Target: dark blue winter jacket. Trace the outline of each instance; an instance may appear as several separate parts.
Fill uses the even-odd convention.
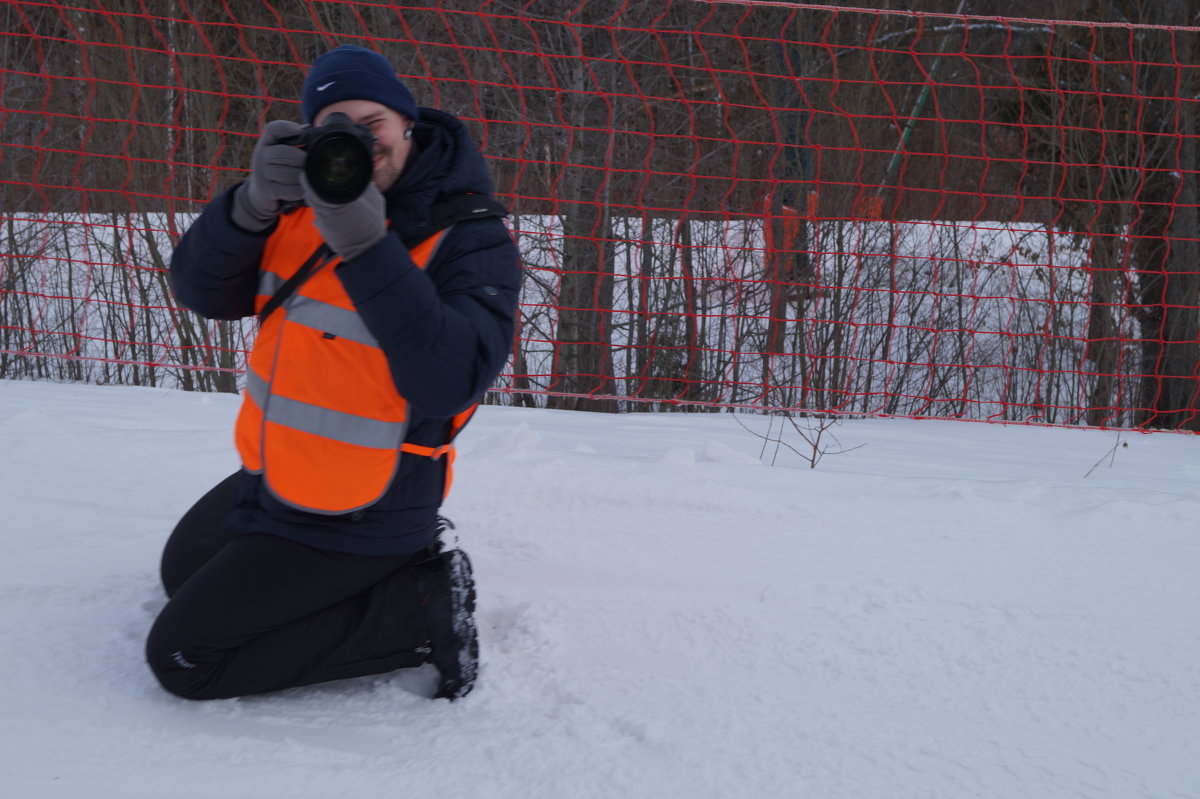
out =
[[[501,370],[511,350],[520,274],[517,250],[503,222],[496,217],[458,222],[425,270],[416,267],[406,249],[432,234],[431,208],[442,198],[465,193],[491,194],[492,186],[484,161],[461,121],[443,111],[422,108],[414,134],[415,150],[395,185],[385,193],[391,230],[382,243],[336,268],[336,273],[387,358],[397,388],[409,403],[410,423],[407,442],[433,447],[445,442],[449,418],[479,400]],[[444,460],[405,454],[389,491],[377,504],[343,516],[323,516],[292,509],[275,500],[263,487],[261,477],[242,471],[240,499],[227,524],[233,529],[277,535],[320,548],[363,554],[398,555],[419,551],[433,541],[444,482]],[[178,302],[207,318],[236,319],[253,315],[262,251],[274,228],[252,234],[235,225],[229,216],[233,188],[208,205],[174,250],[169,271]]]

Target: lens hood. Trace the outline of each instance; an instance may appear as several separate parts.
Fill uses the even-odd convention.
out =
[[[310,186],[321,199],[332,204],[345,204],[357,199],[371,182],[373,174],[373,154],[375,138],[367,127],[353,123],[347,115],[333,112],[320,126],[306,128],[302,147],[306,150],[305,173]]]

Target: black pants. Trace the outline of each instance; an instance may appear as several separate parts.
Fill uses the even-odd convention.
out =
[[[323,551],[269,535],[231,533],[221,526],[236,497],[236,473],[209,491],[183,517],[167,542],[162,559],[162,578],[169,600],[149,632],[146,649],[149,666],[166,690],[188,699],[217,699],[259,693],[336,679],[374,674],[424,663],[422,649],[427,637],[413,557],[375,557]]]

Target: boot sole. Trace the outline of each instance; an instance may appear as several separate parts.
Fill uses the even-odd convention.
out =
[[[441,677],[435,698],[459,699],[470,692],[476,680],[478,668],[478,644],[477,627],[474,617],[476,595],[471,564],[465,553],[460,550],[454,550],[441,555],[445,560],[446,575],[449,581],[450,618],[454,640],[433,641],[433,659]],[[438,654],[452,649],[454,655],[453,659],[443,660]]]

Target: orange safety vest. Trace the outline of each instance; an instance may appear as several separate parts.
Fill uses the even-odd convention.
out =
[[[321,514],[342,514],[368,507],[383,497],[396,473],[402,452],[434,458],[447,457],[446,494],[452,481],[453,438],[474,412],[475,405],[453,418],[449,440],[440,447],[425,447],[404,442],[408,424],[408,405],[394,385],[385,355],[367,328],[333,269],[340,260],[333,256],[262,322],[248,361],[247,383],[235,429],[236,444],[245,470],[264,476],[264,483],[274,497],[288,506]],[[261,261],[256,310],[261,310],[275,292],[323,243],[309,207],[282,216],[276,231],[268,240]],[[426,268],[449,229],[436,233],[409,251],[418,268]]]

